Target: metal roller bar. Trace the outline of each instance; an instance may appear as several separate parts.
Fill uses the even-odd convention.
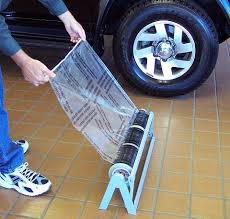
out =
[[[112,165],[109,171],[110,182],[109,183],[106,191],[100,205],[100,209],[107,209],[109,203],[116,188],[120,190],[125,206],[129,214],[135,215],[141,195],[149,163],[150,162],[155,140],[153,133],[153,123],[154,115],[151,111],[149,114],[144,110],[140,110],[137,114],[132,125],[130,127],[127,133],[127,135],[123,144],[120,148],[117,159],[115,161],[114,165]],[[136,178],[136,174],[138,170],[141,158],[148,139],[149,139],[149,146],[145,161],[137,188],[136,193],[134,198],[134,185]]]

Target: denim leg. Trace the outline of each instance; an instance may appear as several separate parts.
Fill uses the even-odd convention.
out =
[[[12,141],[9,135],[8,116],[7,112],[4,109],[4,94],[3,79],[1,69],[0,67],[0,172],[3,173],[8,173],[12,172],[19,166],[24,162],[24,158],[23,149],[14,143]]]

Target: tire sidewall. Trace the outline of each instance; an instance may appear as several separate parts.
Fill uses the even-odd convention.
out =
[[[214,61],[217,55],[211,53],[216,52],[216,44],[213,38],[213,34],[208,27],[207,22],[200,16],[190,9],[178,5],[170,4],[156,4],[141,8],[131,15],[123,25],[122,35],[125,36],[120,44],[120,50],[124,59],[122,66],[123,70],[128,73],[125,75],[139,87],[145,89],[144,91],[149,93],[156,92],[164,94],[169,93],[186,92],[186,90],[191,89],[204,81],[210,74],[212,70]],[[140,30],[152,22],[160,21],[162,20],[171,21],[177,23],[185,28],[192,36],[194,40],[196,49],[196,54],[194,62],[189,71],[179,78],[174,80],[169,83],[160,82],[148,76],[144,73],[141,70],[137,65],[133,55],[133,47],[135,39]]]

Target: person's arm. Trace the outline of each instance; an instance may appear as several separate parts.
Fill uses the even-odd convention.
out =
[[[58,16],[61,21],[63,22],[67,32],[69,33],[71,42],[76,43],[79,39],[80,37],[82,40],[86,40],[86,37],[85,32],[80,23],[78,23],[74,17],[70,12],[63,1],[61,0],[38,0],[46,7],[47,7],[51,14]]]
[[[37,60],[34,59],[30,57],[22,50],[20,46],[17,42],[12,36],[5,21],[4,16],[0,15],[0,51],[4,54],[11,57],[14,61],[21,69],[25,79],[26,80],[36,86],[43,84],[49,80],[49,77],[54,77],[55,75],[54,73],[49,70],[46,66]]]
[[[10,32],[8,28],[8,26],[5,22],[5,18],[1,15],[0,16],[0,51],[4,54],[8,56],[10,56],[14,54],[20,50],[21,48],[14,38],[12,37]]]
[[[12,36],[5,21],[4,17],[0,15],[0,51],[7,55],[11,57],[14,61],[21,69],[24,76],[25,80],[37,86],[48,82],[50,77],[55,77],[55,74],[47,68],[44,64],[39,61],[32,58],[26,54]],[[80,24],[79,24],[68,10],[62,0],[40,0],[44,5],[48,7],[50,11],[59,17],[63,22],[67,31],[69,34],[72,42],[77,42],[80,38],[84,40],[86,39],[84,30]]]

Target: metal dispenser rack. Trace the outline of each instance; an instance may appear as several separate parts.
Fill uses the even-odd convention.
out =
[[[110,180],[103,198],[99,208],[103,210],[107,209],[113,195],[115,189],[119,189],[124,202],[124,204],[129,214],[136,215],[136,213],[141,195],[144,183],[154,146],[155,140],[153,129],[153,124],[154,116],[153,112],[148,113],[142,109],[137,114],[133,123],[128,130],[126,138],[123,144],[120,148],[118,157],[110,168],[109,173]],[[140,162],[143,155],[144,150],[147,145],[149,146],[142,171],[138,186],[135,191],[135,183],[137,172],[140,167]]]

